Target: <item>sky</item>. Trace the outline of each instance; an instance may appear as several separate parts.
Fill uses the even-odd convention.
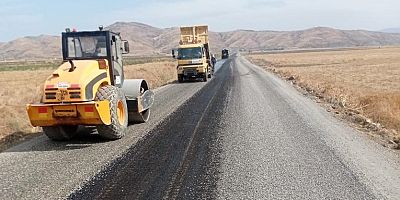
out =
[[[76,28],[80,30],[90,30],[97,29],[98,25],[106,26],[118,21],[129,22],[139,22],[161,28],[165,28],[196,24],[208,24],[211,31],[229,31],[238,29],[257,30],[300,30],[318,26],[322,26],[343,29],[352,29],[379,30],[395,27],[400,27],[400,0],[241,0],[169,0],[165,1],[147,0],[142,1],[136,0],[53,0],[0,0],[0,42],[6,42],[20,37],[42,35],[58,35],[67,27]]]

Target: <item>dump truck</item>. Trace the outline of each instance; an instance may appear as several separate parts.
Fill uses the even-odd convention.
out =
[[[229,50],[227,49],[222,49],[221,55],[221,59],[225,59],[229,58]]]
[[[203,25],[201,26],[188,26],[180,27],[180,39],[179,46],[177,50],[177,55],[175,55],[175,51],[172,51],[173,57],[177,58],[178,62],[177,68],[178,82],[182,82],[186,80],[192,79],[196,79],[201,78],[205,82],[212,76],[213,72],[213,67],[211,63],[211,59],[209,46],[208,31],[208,25]]]
[[[62,34],[62,47],[63,63],[45,80],[42,97],[40,103],[27,104],[27,111],[30,122],[33,126],[42,127],[45,134],[52,140],[68,140],[75,136],[80,125],[89,126],[95,126],[100,136],[106,139],[113,140],[121,138],[125,135],[128,125],[134,123],[144,123],[149,119],[151,106],[154,100],[154,94],[150,89],[149,84],[144,79],[125,79],[123,68],[123,54],[129,53],[129,42],[121,39],[120,34],[99,27],[97,31],[78,31],[67,29]]]

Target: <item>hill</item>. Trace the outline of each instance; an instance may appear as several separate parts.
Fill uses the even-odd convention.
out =
[[[0,44],[0,59],[4,60],[5,59],[9,60],[12,59],[31,59],[54,58],[59,58],[61,54],[61,41],[59,36],[40,35],[33,37],[31,36],[17,39],[6,43]]]
[[[400,33],[400,27],[396,27],[398,28],[389,28],[381,30],[381,32],[392,33]]]
[[[373,46],[400,45],[400,34],[396,33],[390,33],[376,32],[361,30],[341,30],[324,27],[317,27],[298,31],[264,31],[240,30],[225,32],[210,32],[210,41],[213,52],[218,52],[223,48],[228,48],[234,50],[260,50],[283,49],[310,48],[325,48],[348,47]],[[131,50],[131,55],[162,55],[169,54],[172,48],[177,46],[179,39],[179,29],[176,27],[163,29],[136,22],[117,22],[105,28],[122,34],[123,38],[130,42]],[[40,35],[42,36],[20,38],[6,43],[0,44],[0,59],[36,59],[59,58],[61,54],[60,36]]]

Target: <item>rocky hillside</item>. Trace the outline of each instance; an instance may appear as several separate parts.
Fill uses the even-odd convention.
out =
[[[219,52],[220,49],[227,48],[238,50],[261,50],[284,49],[309,48],[324,48],[347,47],[370,46],[400,45],[400,34],[392,33],[375,32],[360,30],[342,30],[320,27],[297,31],[264,31],[240,30],[225,32],[210,32],[210,41],[213,52]],[[133,22],[128,23],[124,22],[118,22],[106,27],[116,32],[121,32],[122,36],[130,42],[131,50],[132,55],[162,55],[169,54],[172,48],[174,48],[178,45],[179,32],[177,27],[162,29],[139,23]],[[5,43],[0,43],[0,59],[31,59],[58,58],[61,56],[60,43],[60,36],[53,36],[42,35],[35,37],[26,37],[18,39]]]
[[[59,36],[40,35],[33,37],[31,36],[17,39],[6,43],[0,44],[0,60],[8,59],[6,60],[15,59],[34,59],[51,58],[55,58],[60,57],[61,53],[61,41]]]

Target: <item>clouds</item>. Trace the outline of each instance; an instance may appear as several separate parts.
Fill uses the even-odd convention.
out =
[[[283,7],[288,4],[283,0],[252,0],[250,1],[246,1],[247,5],[247,6],[249,9],[253,9],[263,7],[263,8],[268,7]]]
[[[397,10],[400,6],[400,2],[396,0],[309,0],[249,0],[245,1],[233,0],[176,0],[162,1],[156,0],[138,1],[115,0],[111,2],[106,0],[88,1],[71,0],[67,1],[38,0],[34,1],[14,0],[1,0],[0,5],[0,42],[27,35],[48,34],[58,34],[66,27],[76,27],[80,29],[93,29],[100,24],[107,25],[119,21],[136,21],[159,27],[168,27],[195,24],[209,24],[212,31],[225,31],[237,29],[274,30],[287,30],[302,29],[317,26],[327,26],[345,29],[361,29],[378,30],[389,27],[396,27],[400,25],[400,14]]]
[[[275,9],[286,5],[284,0],[251,0],[247,1],[229,0],[221,0],[217,1],[213,0],[192,0],[190,1],[166,1],[164,2],[154,1],[150,3],[138,6],[127,7],[122,10],[114,11],[113,15],[118,17],[118,18],[130,21],[138,21],[157,26],[166,27],[195,24],[209,24],[212,30],[223,31],[241,28],[240,26],[245,24],[252,25],[257,16],[257,13],[264,15],[268,13],[269,8]],[[254,29],[258,29],[260,27],[255,26]]]
[[[142,4],[138,6],[126,6],[125,9],[116,11],[112,14],[121,19],[131,21],[138,21],[150,24],[156,26],[166,27],[183,25],[188,24],[209,24],[212,30],[220,31],[224,31],[243,28],[244,29],[271,30],[285,30],[302,29],[317,26],[331,26],[336,28],[351,29],[364,29],[377,30],[385,27],[398,26],[399,22],[394,21],[400,19],[400,14],[395,9],[400,7],[400,3],[396,0],[384,0],[380,1],[372,0],[338,0],[334,1],[328,0],[250,0],[246,1],[232,0],[201,0],[181,1],[152,1],[147,4]]]
[[[144,5],[128,7],[122,10],[114,11],[115,16],[119,16],[121,18],[126,18],[127,15],[130,20],[138,19],[144,22],[150,23],[165,24],[164,26],[170,26],[174,24],[184,23],[190,21],[200,21],[205,19],[223,15],[228,10],[235,12],[235,6],[232,6],[229,0],[214,1],[206,0],[193,0],[191,1],[169,1],[163,2],[155,1]]]

